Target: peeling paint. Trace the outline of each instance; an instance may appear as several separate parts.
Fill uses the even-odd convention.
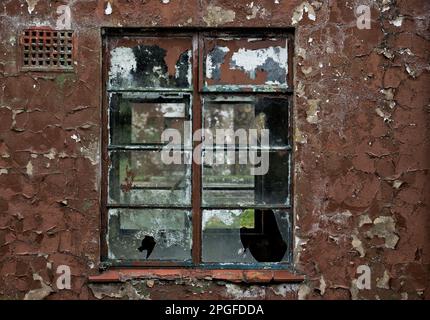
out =
[[[308,12],[308,16],[309,20],[316,21],[316,16],[315,11],[311,4],[308,4],[310,3],[306,1],[296,7],[293,13],[292,20],[292,25],[295,25],[303,19],[303,14]]]
[[[391,120],[391,115],[383,111],[379,108],[376,108],[375,111],[378,115],[379,116],[385,121],[383,122],[390,122]]]
[[[323,296],[325,294],[327,286],[325,280],[323,276],[321,276],[320,280],[320,284],[319,289],[321,296]]]
[[[236,15],[235,11],[228,9],[224,9],[221,7],[210,4],[206,9],[206,13],[203,17],[203,21],[205,22],[207,26],[216,26],[232,22],[235,20]]]
[[[373,222],[368,215],[363,215],[359,217],[359,227],[361,228],[362,226],[372,224]]]
[[[254,2],[249,3],[251,4],[247,4],[247,7],[251,10],[251,14],[247,15],[246,18],[247,20],[251,20],[257,18],[257,16],[262,19],[264,19],[268,17],[268,14],[265,8],[258,5],[254,5]]]
[[[359,290],[357,286],[357,279],[353,279],[351,283],[350,292],[352,301],[353,300],[358,300]]]
[[[217,46],[207,55],[206,62],[206,76],[210,79],[212,79],[219,80],[221,75],[220,74],[220,68],[223,63],[224,63],[224,59],[225,55],[231,50],[227,47],[223,47]]]
[[[306,135],[302,132],[301,132],[299,128],[296,128],[295,132],[294,141],[297,143],[301,144],[305,144],[307,143],[307,139]]]
[[[275,294],[282,297],[286,297],[290,294],[296,294],[298,290],[298,285],[296,284],[279,284],[281,285],[272,286],[271,288]]]
[[[106,5],[105,11],[105,15],[111,15],[113,11],[110,1],[108,1]]]
[[[390,101],[394,99],[394,90],[391,88],[387,89],[382,89],[381,92],[382,93],[385,95],[385,99]]]
[[[268,48],[255,50],[241,49],[233,53],[230,67],[234,69],[238,68],[245,71],[249,75],[251,79],[255,79],[257,69],[261,69],[267,72],[267,77],[266,84],[272,85],[273,84],[280,84],[285,82],[286,73],[288,64],[288,55],[287,48],[281,47],[272,47]]]
[[[305,300],[311,292],[311,288],[306,284],[302,284],[299,289],[298,294],[298,299],[301,300]]]
[[[114,285],[110,284],[90,284],[89,287],[94,295],[97,299],[110,298],[124,299],[135,300],[139,300],[148,299],[148,295],[144,293],[141,293],[134,287],[130,281],[119,284]]]
[[[89,159],[92,165],[96,165],[100,162],[99,146],[97,142],[90,142],[88,146],[82,146],[80,149],[81,154],[86,158]]]
[[[375,237],[384,238],[385,240],[385,247],[391,249],[395,249],[396,246],[399,240],[399,236],[395,234],[396,230],[394,218],[387,216],[377,217],[373,222],[373,228],[367,232],[367,236],[371,238]]]
[[[39,281],[41,285],[41,288],[35,289],[30,291],[25,294],[24,300],[42,300],[48,296],[53,292],[53,290],[43,279],[39,274],[35,273],[33,275],[33,279]]]
[[[362,241],[355,235],[352,235],[352,243],[351,243],[354,249],[355,249],[360,253],[360,257],[365,257],[365,251],[363,247]]]
[[[387,270],[385,270],[382,278],[378,278],[376,282],[376,286],[379,288],[384,289],[390,289],[390,285],[389,284],[390,280],[390,276]]]
[[[407,72],[412,78],[416,78],[417,74],[417,73],[415,70],[414,71],[410,65],[406,64],[405,67]]]
[[[398,17],[394,20],[390,21],[390,25],[391,24],[397,27],[401,27],[404,19],[404,17],[400,16]]]
[[[28,8],[28,11],[30,15],[31,15],[35,8],[39,0],[26,0]]]
[[[319,110],[320,100],[318,99],[310,99],[312,100],[308,100],[308,105],[309,107],[306,113],[307,113],[307,117],[306,119],[309,123],[313,124],[317,124],[319,120],[318,117],[318,113],[321,111]]]
[[[297,97],[301,98],[305,97],[305,85],[301,82],[300,81],[297,85],[296,92]]]
[[[191,68],[191,40],[178,38],[154,44],[151,38],[146,38],[147,44],[140,44],[136,43],[130,47],[118,46],[111,50],[110,55],[109,84],[110,88],[123,89],[133,89],[153,87],[178,88],[186,88],[191,86],[191,79],[192,75]]]
[[[265,296],[265,290],[264,288],[259,286],[243,287],[238,285],[232,284],[227,284],[225,285],[226,289],[226,294],[231,298],[236,300],[245,299],[257,299],[264,298]]]
[[[28,176],[32,176],[33,174],[33,166],[30,160],[27,164],[26,168],[26,172]]]
[[[72,139],[77,143],[81,141],[79,135],[74,134],[71,136],[71,140]]]
[[[404,183],[404,182],[399,180],[395,180],[394,182],[393,180],[393,188],[398,190],[398,189],[402,188],[401,187]]]
[[[57,153],[55,149],[51,148],[49,151],[49,152],[43,154],[43,156],[49,159],[50,160],[56,159],[55,158],[55,157]]]
[[[117,47],[111,51],[111,64],[109,73],[109,77],[114,78],[119,78],[125,79],[129,82],[133,81],[132,80],[132,72],[136,70],[137,64],[135,55],[132,49],[127,47]]]
[[[276,37],[264,38],[254,37],[234,38],[232,37],[213,40],[208,39],[206,45],[207,55],[205,61],[205,91],[225,90],[230,91],[239,91],[245,88],[251,91],[276,91],[286,89],[288,86],[287,78],[288,72],[288,39],[285,37]]]

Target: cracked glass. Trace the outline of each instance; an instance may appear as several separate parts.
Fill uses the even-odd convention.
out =
[[[191,221],[191,215],[190,211],[169,209],[146,209],[142,210],[130,209],[109,209],[109,230],[108,234],[109,244],[109,258],[113,260],[125,260],[129,261],[138,260],[171,260],[186,261],[191,259],[191,234],[192,230]]]

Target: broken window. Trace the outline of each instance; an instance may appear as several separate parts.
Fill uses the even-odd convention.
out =
[[[292,255],[291,175],[292,159],[290,114],[292,97],[289,53],[291,53],[291,35],[280,32],[257,35],[204,32],[181,34],[130,33],[108,30],[104,39],[104,72],[106,92],[104,114],[104,148],[103,201],[105,205],[103,259],[107,264],[142,265],[238,266],[254,268],[289,265]],[[178,140],[166,139],[166,132],[174,132]],[[166,161],[166,146],[169,156],[174,154],[174,161]]]
[[[109,236],[109,247],[108,258],[113,260],[138,261],[143,259],[160,260],[189,260],[191,247],[191,212],[186,210],[168,209],[139,209],[119,208],[109,210],[108,218]]]
[[[216,209],[212,210],[204,210],[202,218],[203,222],[202,261],[209,263],[250,263],[254,264],[260,262],[288,262],[288,246],[289,230],[291,223],[289,213],[284,211],[269,209],[237,209],[223,210]]]

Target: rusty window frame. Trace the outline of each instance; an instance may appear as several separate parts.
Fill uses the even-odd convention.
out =
[[[101,268],[116,267],[190,267],[206,269],[292,269],[294,220],[293,215],[293,190],[292,171],[294,159],[293,155],[292,140],[293,78],[294,36],[293,29],[242,28],[226,29],[204,29],[182,28],[182,30],[168,28],[162,29],[102,28],[102,70],[101,74],[102,82],[102,152],[101,201]],[[109,151],[107,147],[109,138],[108,125],[108,106],[109,106],[107,85],[108,75],[108,49],[107,42],[110,37],[127,37],[192,37],[192,84],[191,89],[160,90],[160,91],[183,92],[190,93],[192,97],[192,133],[203,127],[202,113],[203,105],[202,101],[205,96],[221,94],[230,94],[236,96],[243,96],[250,95],[255,96],[264,95],[277,97],[282,96],[288,100],[288,107],[289,125],[288,130],[290,162],[289,169],[290,178],[289,185],[289,203],[285,205],[254,205],[234,206],[228,205],[215,207],[221,209],[256,208],[285,209],[291,218],[288,246],[289,250],[287,262],[245,264],[237,263],[202,263],[202,210],[215,208],[202,205],[202,166],[193,161],[191,167],[191,177],[192,185],[191,206],[139,205],[108,205],[107,199],[108,189],[108,183]],[[108,209],[116,207],[139,208],[189,208],[192,212],[192,262],[172,261],[131,261],[113,262],[108,260],[107,232],[108,228]],[[285,37],[288,42],[288,63],[287,88],[282,90],[264,91],[253,92],[248,90],[243,90],[232,92],[221,89],[208,91],[203,89],[204,73],[204,37],[248,37],[253,38],[258,37]],[[192,140],[192,150],[197,147],[200,142]],[[137,90],[137,92],[155,92],[159,90]]]

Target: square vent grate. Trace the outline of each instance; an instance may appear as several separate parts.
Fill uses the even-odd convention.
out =
[[[68,71],[73,70],[74,64],[74,35],[73,31],[67,30],[56,30],[48,29],[35,28],[23,30],[21,37],[22,67],[24,69],[44,71]]]

